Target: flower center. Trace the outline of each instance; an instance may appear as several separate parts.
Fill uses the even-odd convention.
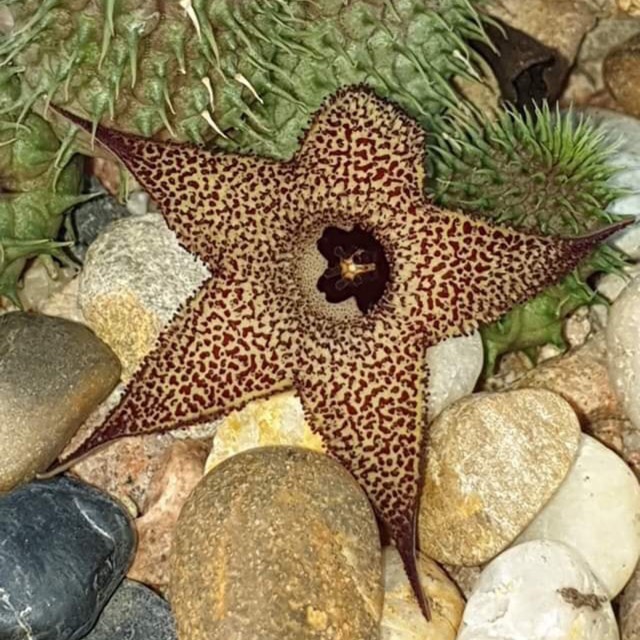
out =
[[[340,303],[353,296],[361,313],[367,313],[383,295],[390,273],[390,269],[382,245],[372,234],[356,226],[349,232],[334,226],[326,228],[317,243],[317,248],[329,264],[317,283],[317,287],[325,296],[328,302]]]

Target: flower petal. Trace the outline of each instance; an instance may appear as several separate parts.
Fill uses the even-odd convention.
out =
[[[216,418],[242,406],[250,400],[293,387],[287,353],[281,353],[277,341],[278,327],[288,324],[288,318],[278,316],[267,294],[261,295],[251,283],[232,277],[218,276],[207,281],[160,336],[153,350],[144,360],[126,389],[122,400],[101,425],[68,459],[75,459],[99,445],[121,437],[168,430],[188,426]]]
[[[346,328],[338,326],[324,327],[306,335],[297,358],[296,383],[311,428],[322,437],[330,453],[348,468],[367,493],[378,515],[386,525],[401,554],[417,595],[421,595],[415,567],[415,522],[420,491],[425,413],[423,394],[426,381],[424,366],[424,350],[415,336],[403,332],[398,324],[379,322],[373,325],[365,321]]]
[[[425,141],[424,131],[395,105],[380,98],[369,90],[360,87],[344,89],[328,100],[317,113],[303,141],[301,149],[293,160],[299,171],[310,198],[324,200],[329,196],[341,195],[360,202],[380,201],[391,205],[422,200],[423,196]]]
[[[278,224],[278,214],[283,197],[279,188],[290,181],[291,168],[287,165],[259,158],[212,151],[189,144],[170,142],[159,142],[97,126],[93,134],[96,140],[120,160],[160,208],[170,228],[175,232],[184,248],[197,255],[211,267],[218,267],[223,243],[236,241],[238,236],[255,235],[256,229]],[[86,131],[92,134],[92,123],[53,105],[52,108]]]
[[[618,223],[584,237],[566,238],[534,235],[464,214],[428,208],[422,216],[409,216],[399,223],[398,219],[379,225],[380,236],[394,248],[394,276],[387,301],[396,316],[403,315],[416,332],[423,333],[429,346],[452,336],[469,333],[481,324],[495,321],[514,306],[533,297],[566,276],[600,244],[629,221]]]

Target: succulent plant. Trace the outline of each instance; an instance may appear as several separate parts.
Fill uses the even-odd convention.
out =
[[[370,0],[358,1],[246,0],[242,2],[193,0],[162,2],[155,0],[7,0],[15,25],[0,44],[0,58],[19,67],[24,91],[16,102],[24,114],[38,101],[55,103],[98,123],[147,137],[210,142],[281,158],[291,156],[310,117],[324,99],[343,85],[366,83],[380,95],[392,98],[428,127],[447,105],[455,104],[457,96],[448,82],[452,76],[474,76],[471,60],[476,54],[465,44],[465,39],[486,39],[481,22],[469,0]]]
[[[450,116],[445,125],[435,133],[429,156],[430,189],[435,200],[441,204],[478,213],[518,228],[560,235],[578,235],[613,222],[607,208],[622,193],[610,184],[617,169],[607,161],[613,149],[600,131],[586,119],[578,119],[570,112],[562,114],[545,106],[520,114],[506,110],[495,122],[485,122],[471,108]],[[624,263],[623,255],[604,245],[579,269],[563,281],[527,303],[515,308],[500,321],[481,329],[485,346],[485,374],[491,373],[499,356],[510,351],[524,350],[535,359],[535,347],[550,343],[565,347],[562,331],[563,320],[580,306],[602,301],[586,282],[592,273],[618,271]]]
[[[603,139],[586,123],[574,125],[570,116],[560,117],[545,108],[523,116],[507,112],[497,122],[488,124],[472,112],[456,110],[459,99],[450,82],[453,77],[476,77],[473,52],[466,40],[487,41],[482,22],[470,0],[372,0],[345,2],[341,0],[246,2],[191,0],[5,0],[15,23],[10,35],[0,42],[0,52],[7,74],[20,75],[21,89],[8,105],[23,122],[36,105],[46,114],[49,101],[108,126],[148,137],[208,142],[234,150],[250,151],[278,158],[290,158],[312,112],[341,85],[363,83],[397,102],[433,134],[430,154],[431,194],[441,204],[489,216],[517,227],[569,236],[607,223],[606,206],[618,195],[607,183],[613,170],[608,167]],[[561,344],[561,320],[578,306],[594,300],[594,293],[578,273],[483,331],[489,372],[500,353],[525,347],[532,354],[535,346],[550,341]],[[582,271],[618,268],[620,256],[602,249]],[[71,152],[72,130],[57,150],[58,173]]]
[[[37,114],[27,113],[18,125],[18,111],[6,107],[13,104],[20,91],[18,79],[12,71],[0,72],[0,109],[5,113],[0,124],[0,296],[5,296],[18,306],[17,283],[28,259],[36,256],[65,258],[61,250],[63,244],[54,240],[63,221],[63,214],[70,207],[91,197],[79,195],[82,179],[82,160],[79,156],[65,162],[60,156],[60,143],[48,123]]]

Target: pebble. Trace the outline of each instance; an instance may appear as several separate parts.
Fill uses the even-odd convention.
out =
[[[383,566],[385,591],[380,640],[454,640],[462,618],[464,602],[459,590],[442,569],[432,560],[422,554],[418,554],[418,568],[421,584],[430,604],[431,620],[427,622],[419,607],[411,586],[406,575],[400,555],[394,547],[388,546],[383,551]]]
[[[26,269],[22,276],[21,285],[18,289],[18,296],[22,305],[22,310],[46,313],[44,309],[48,300],[54,295],[62,290],[79,272],[75,267],[60,267],[46,262],[42,259],[37,259]]]
[[[610,180],[611,186],[629,192],[617,198],[610,204],[607,210],[611,214],[637,216],[640,209],[640,120],[608,109],[590,107],[581,109],[578,113],[586,115],[606,135],[602,143],[614,147],[608,161],[617,170]],[[634,225],[623,230],[608,241],[608,243],[626,253],[635,260],[640,259],[640,225]],[[635,21],[638,25],[638,30],[640,33],[640,21]]]
[[[615,597],[622,589],[632,574],[640,555],[640,485],[636,477],[620,457],[595,439],[587,435],[583,435],[577,458],[565,480],[548,503],[517,539],[521,542],[540,539],[560,541],[575,549],[587,562],[606,590],[610,598]]]
[[[153,433],[119,439],[113,442],[77,463],[71,468],[74,474],[84,481],[103,490],[127,505],[131,513],[134,517],[142,513],[147,503],[153,477],[162,466],[163,455],[175,441],[169,433]],[[72,452],[77,443],[73,442],[68,451]]]
[[[640,566],[638,566],[635,571],[630,581],[625,588],[619,600],[619,615],[621,636],[621,640],[638,640],[640,637]]]
[[[563,544],[546,541],[532,541],[509,549],[492,561],[484,570],[466,606],[458,640],[606,640],[619,640],[617,625],[608,596],[579,555]]]
[[[151,349],[162,328],[168,324],[178,309],[209,275],[203,263],[182,248],[160,214],[154,213],[122,219],[113,223],[94,241],[87,253],[80,283],[80,306],[88,324],[115,352],[122,362],[124,379],[128,379],[142,359]]]
[[[634,277],[611,306],[609,310],[606,332],[606,337],[608,368],[611,384],[627,416],[632,422],[636,429],[640,429],[640,391],[636,381],[640,379],[640,325],[637,320],[640,315],[640,277]]]
[[[133,555],[135,540],[132,524],[125,510],[108,496],[90,486],[70,478],[61,477],[48,481],[35,481],[0,498],[0,632],[0,639],[74,640],[83,637],[90,630],[103,607],[122,579]]]
[[[511,26],[531,36],[560,54],[571,64],[576,56],[584,35],[596,25],[596,16],[588,3],[581,0],[530,0],[524,4],[519,0],[495,0],[487,4],[490,15],[501,19]]]
[[[169,581],[169,559],[176,523],[181,510],[191,492],[203,476],[205,460],[209,449],[207,445],[200,441],[173,441],[159,461],[159,466],[151,479],[142,510],[142,514],[135,522],[138,542],[135,557],[127,575],[131,578],[150,586],[162,593],[166,591]]]
[[[585,34],[579,49],[575,66],[570,78],[569,85],[563,96],[563,102],[568,104],[572,102],[579,103],[583,102],[595,93],[605,89],[603,74],[603,61],[611,49],[620,45],[634,35],[640,32],[640,21],[630,16],[613,14],[597,20],[595,27]]]
[[[45,471],[55,460],[90,413],[109,393],[118,381],[120,373],[119,362],[111,350],[84,325],[61,319],[27,312],[12,312],[0,316],[0,379],[0,450],[3,454],[0,469],[0,493],[31,479],[39,472]]]
[[[62,288],[53,292],[50,297],[43,301],[40,310],[43,314],[63,318],[84,324],[86,323],[79,304],[79,288],[80,278],[77,276],[65,284]]]
[[[640,17],[640,0],[617,0],[618,7],[621,11],[625,12],[634,17]]]
[[[426,361],[429,371],[428,416],[431,421],[446,408],[459,399],[473,392],[483,368],[484,358],[482,339],[479,331],[467,336],[450,338],[431,347],[427,350]]]
[[[300,640],[378,640],[383,596],[379,531],[370,503],[351,475],[332,458],[303,448],[279,446],[259,448],[233,456],[204,477],[192,493],[180,514],[172,554],[170,591],[179,637],[191,640],[269,640],[285,638]]]
[[[599,420],[612,418],[619,419],[625,416],[609,381],[605,340],[603,335],[593,337],[583,346],[544,362],[527,373],[515,383],[514,388],[543,388],[562,396],[572,407],[585,427]]]
[[[431,558],[448,564],[479,565],[490,559],[512,542],[551,497],[568,472],[579,445],[580,429],[578,419],[568,403],[555,393],[541,389],[522,389],[493,394],[483,393],[464,398],[443,412],[430,427],[424,485],[420,508],[419,527],[420,549]]]
[[[168,603],[150,589],[134,581],[125,580],[117,589],[105,607],[92,631],[81,640],[177,640],[174,618]]]
[[[241,452],[258,447],[274,445],[286,445],[302,447],[326,453],[321,437],[312,431],[305,419],[302,405],[299,398],[294,391],[272,395],[271,397],[250,402],[242,409],[231,413],[220,421],[205,468],[205,474],[228,458]]]
[[[130,215],[126,206],[118,203],[112,195],[101,195],[73,208],[69,216],[71,227],[67,232],[66,240],[75,241],[69,250],[76,259],[84,261],[88,248],[111,222],[124,218]],[[94,188],[100,189],[100,185],[95,183]]]
[[[609,90],[615,99],[628,115],[640,116],[640,33],[608,53],[604,62],[603,69],[604,80]]]

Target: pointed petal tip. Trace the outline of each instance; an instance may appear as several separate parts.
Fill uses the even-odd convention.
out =
[[[634,216],[628,216],[607,226],[584,235],[574,238],[575,241],[584,243],[590,246],[595,246],[603,242],[620,231],[632,225],[637,222],[637,218]]]
[[[416,598],[421,611],[428,622],[431,621],[431,615],[429,602],[421,583],[417,563],[417,553],[414,536],[412,535],[396,541],[397,547],[403,562],[408,579]]]

